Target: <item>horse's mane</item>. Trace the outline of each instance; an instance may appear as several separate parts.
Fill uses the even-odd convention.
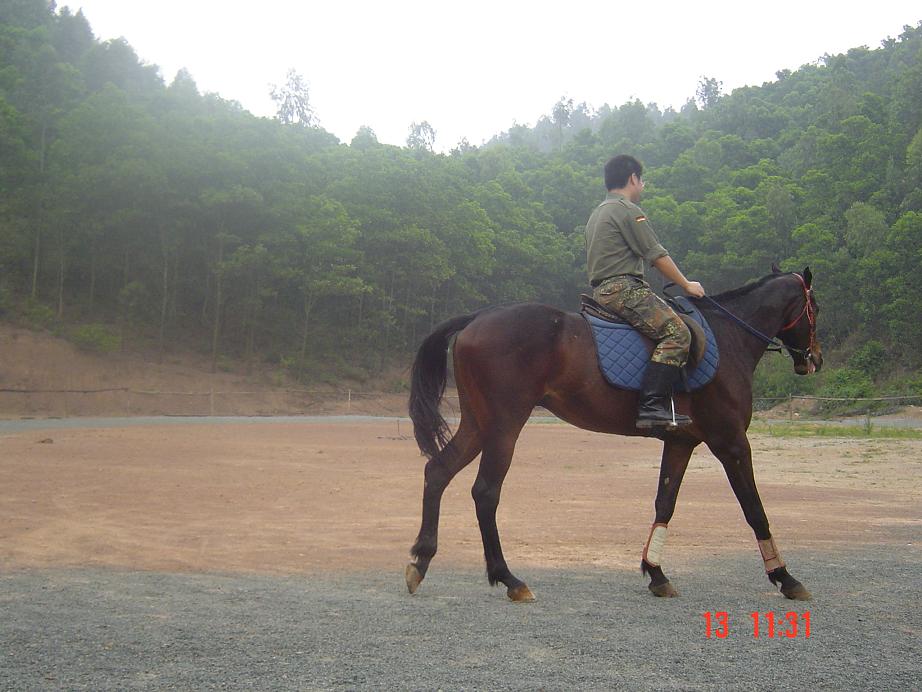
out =
[[[789,276],[793,273],[773,273],[740,287],[733,289],[711,296],[712,299],[718,302],[729,300],[746,295],[767,283],[782,276]]]

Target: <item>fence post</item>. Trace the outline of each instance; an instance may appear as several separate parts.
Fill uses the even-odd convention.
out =
[[[788,399],[788,406],[789,422],[792,423],[794,418],[793,413],[793,407],[792,403],[793,399],[791,394],[789,392]]]
[[[214,396],[214,387],[212,386],[210,390],[209,399],[209,409],[210,413],[209,415],[213,417],[215,415]]]
[[[347,412],[351,412],[351,408],[352,392],[351,388],[348,389],[347,408]]]

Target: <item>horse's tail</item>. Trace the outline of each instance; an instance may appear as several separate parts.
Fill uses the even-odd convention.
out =
[[[447,423],[439,411],[439,404],[444,393],[447,377],[447,352],[451,337],[472,322],[478,313],[453,318],[441,324],[422,342],[412,366],[409,405],[409,414],[414,426],[414,434],[421,452],[431,460],[450,440],[450,431]]]

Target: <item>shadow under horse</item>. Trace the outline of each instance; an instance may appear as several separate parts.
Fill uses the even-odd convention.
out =
[[[527,585],[512,574],[503,556],[496,519],[502,484],[511,464],[517,438],[535,406],[541,405],[563,420],[586,430],[623,435],[660,437],[664,442],[655,506],[655,520],[642,556],[642,572],[650,577],[649,589],[657,596],[677,596],[660,565],[666,531],[691,454],[703,441],[721,463],[758,544],[768,577],[788,599],[810,599],[808,590],[788,572],[772,534],[755,482],[747,431],[752,415],[753,372],[771,342],[779,339],[793,358],[795,371],[802,375],[820,369],[823,357],[816,336],[816,304],[809,267],[802,273],[782,273],[773,267],[774,273],[744,287],[704,299],[692,299],[712,327],[720,350],[720,364],[712,381],[695,392],[675,395],[676,411],[692,416],[693,425],[677,429],[652,431],[635,428],[638,393],[609,386],[600,371],[590,327],[582,316],[535,303],[490,308],[443,322],[422,342],[413,365],[409,408],[417,443],[426,458],[422,523],[405,576],[410,593],[417,591],[436,552],[441,497],[453,477],[481,453],[479,470],[472,489],[490,583],[503,582],[512,601],[527,601],[535,599]],[[447,351],[454,335],[453,365],[462,416],[454,436],[438,409],[447,380]]]

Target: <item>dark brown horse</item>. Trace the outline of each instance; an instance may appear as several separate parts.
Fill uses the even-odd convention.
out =
[[[503,582],[512,601],[534,600],[530,589],[510,572],[501,549],[496,517],[502,484],[509,469],[517,438],[535,406],[541,405],[565,421],[588,430],[624,435],[650,435],[636,428],[637,393],[609,386],[600,372],[590,327],[581,316],[536,303],[486,309],[444,322],[423,341],[413,365],[409,408],[418,445],[427,458],[421,529],[412,551],[415,560],[405,568],[409,592],[416,592],[436,552],[440,504],[443,492],[454,476],[482,452],[478,475],[472,489],[490,583]],[[802,274],[781,273],[773,266],[774,273],[745,287],[693,302],[708,318],[720,349],[720,363],[714,379],[698,391],[674,397],[677,410],[694,418],[691,426],[658,434],[664,443],[655,507],[655,520],[642,559],[642,571],[651,577],[649,588],[657,596],[677,595],[660,566],[662,547],[686,467],[694,448],[703,441],[720,461],[758,543],[769,579],[790,599],[808,599],[811,594],[788,573],[772,535],[755,483],[747,431],[751,419],[753,372],[773,337],[780,339],[793,358],[796,373],[806,374],[822,367],[822,356],[816,337],[816,306],[809,267]],[[460,403],[460,424],[453,437],[438,409],[447,379],[447,352],[451,336],[456,335],[453,355],[454,371]]]

